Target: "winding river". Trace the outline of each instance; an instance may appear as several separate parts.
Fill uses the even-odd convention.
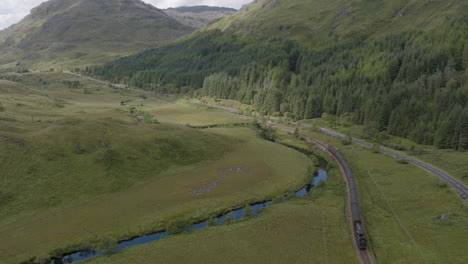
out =
[[[107,253],[91,249],[87,249],[74,252],[57,259],[52,259],[48,264],[69,264],[106,254]],[[148,243],[159,240],[170,235],[166,231],[162,231],[151,234],[134,238],[130,240],[122,241],[118,243],[118,247],[111,252],[111,253],[120,251],[126,248],[134,246]],[[295,197],[303,196],[309,193],[313,187],[317,185],[318,183],[327,179],[327,173],[323,164],[325,162],[319,162],[322,163],[310,183],[306,184],[303,188],[295,192]],[[244,208],[238,208],[215,218],[215,224],[221,224],[226,217],[231,217],[233,221],[243,218]],[[262,202],[250,204],[252,211],[250,216],[260,214],[264,208],[269,207],[275,203],[271,200]],[[202,221],[187,228],[188,231],[204,228],[208,226],[208,221]],[[288,199],[284,198],[282,202],[284,202]]]

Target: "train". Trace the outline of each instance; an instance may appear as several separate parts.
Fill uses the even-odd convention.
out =
[[[368,249],[367,248],[367,243],[362,226],[360,221],[356,221],[355,223],[354,221],[354,228],[356,237],[356,241],[358,245],[359,249],[364,250]]]
[[[338,161],[341,164],[345,171],[349,189],[351,208],[351,215],[356,242],[358,247],[362,250],[366,250],[368,246],[361,218],[359,203],[358,192],[355,179],[349,166],[347,162],[341,154],[332,146],[328,146],[328,150]]]

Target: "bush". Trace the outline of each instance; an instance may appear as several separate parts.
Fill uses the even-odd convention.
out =
[[[462,178],[464,179],[467,179],[468,177],[468,171],[466,171],[462,174]]]
[[[351,145],[352,141],[352,137],[348,135],[346,136],[341,140],[341,144],[344,145]]]
[[[248,205],[245,207],[244,208],[243,212],[242,217],[248,217],[252,216],[253,212],[253,211],[250,205]]]
[[[272,200],[273,205],[274,204],[278,204],[284,202],[285,197],[281,196],[278,196],[276,197]]]
[[[409,164],[409,161],[405,159],[398,159],[397,162],[401,164]]]
[[[300,137],[299,130],[297,126],[294,131],[293,135],[295,138],[299,138],[303,139],[304,138]]]
[[[144,115],[144,120],[143,118],[144,123],[149,124],[158,124],[160,123],[156,118],[155,119],[153,115],[147,112],[145,112]]]
[[[269,126],[265,123],[266,124],[262,124],[262,125],[259,129],[259,136],[264,139],[270,141],[274,142],[276,139],[277,138],[276,131],[277,130],[270,126]]]
[[[222,221],[222,224],[227,224],[233,221],[234,219],[234,213],[232,212],[226,216]]]
[[[188,221],[181,219],[177,219],[167,224],[166,228],[166,232],[169,234],[175,234],[182,233],[187,228],[191,225],[190,224]]]
[[[208,219],[207,221],[207,225],[209,226],[213,226],[217,224],[217,219],[213,217],[213,218]]]
[[[379,153],[380,151],[380,145],[378,144],[373,144],[372,148],[372,152],[375,153]]]
[[[387,142],[390,138],[388,134],[384,131],[383,131],[379,133],[378,136],[378,142],[382,144],[382,143]]]
[[[293,192],[289,193],[286,197],[285,196],[286,200],[290,200],[296,197],[296,196],[295,192]]]
[[[444,181],[440,179],[438,179],[437,182],[437,186],[440,188],[444,188],[448,187],[448,186],[447,182]]]
[[[103,253],[108,253],[114,250],[119,246],[117,241],[111,238],[107,237],[101,237],[103,238],[99,238],[94,244],[94,248],[98,251],[105,252]]]

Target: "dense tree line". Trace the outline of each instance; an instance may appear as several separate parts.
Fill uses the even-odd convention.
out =
[[[250,104],[261,114],[284,115],[297,119],[305,119],[321,117],[323,113],[345,117],[354,123],[367,125],[378,131],[386,131],[390,134],[409,138],[419,143],[434,145],[443,148],[468,149],[468,86],[466,82],[468,71],[468,16],[460,18],[446,19],[445,23],[428,32],[406,32],[380,39],[366,40],[361,39],[342,41],[328,47],[315,50],[305,49],[293,41],[271,38],[267,40],[240,40],[234,35],[217,31],[204,32],[195,37],[160,48],[149,50],[138,55],[124,58],[104,66],[89,69],[89,74],[98,75],[110,81],[165,93],[190,93],[194,96],[208,95],[237,100]]]

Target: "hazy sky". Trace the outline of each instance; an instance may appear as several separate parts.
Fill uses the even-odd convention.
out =
[[[0,0],[0,30],[5,28],[13,24],[18,22],[27,15],[28,15],[30,10],[46,0]],[[243,5],[252,1],[253,0],[142,0],[159,8],[175,7],[182,6],[208,5],[213,6],[219,6],[230,7],[238,9]]]

